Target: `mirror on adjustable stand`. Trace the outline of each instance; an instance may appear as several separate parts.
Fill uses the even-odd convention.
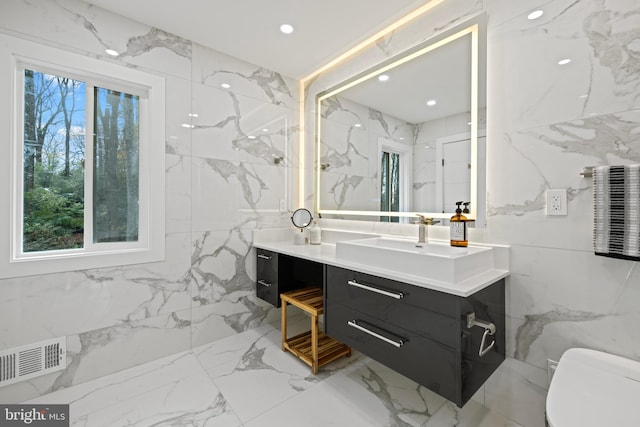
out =
[[[305,244],[304,229],[311,225],[313,218],[310,211],[305,208],[299,208],[293,212],[291,218],[293,225],[299,229],[301,233],[296,233],[294,239],[294,245],[301,245]]]

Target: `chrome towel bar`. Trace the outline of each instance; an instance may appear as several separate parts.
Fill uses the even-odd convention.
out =
[[[475,315],[475,311],[471,313],[467,314],[467,328],[471,329],[472,327],[477,326],[482,328],[485,330],[482,338],[478,354],[481,358],[493,348],[495,344],[495,339],[489,345],[485,346],[487,335],[494,335],[496,331],[495,325],[493,323],[477,319],[476,319]]]

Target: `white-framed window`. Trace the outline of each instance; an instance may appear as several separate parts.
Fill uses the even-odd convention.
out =
[[[0,147],[1,161],[5,162],[8,179],[0,181],[0,196],[7,200],[0,216],[5,235],[0,253],[0,278],[160,261],[164,258],[164,77],[0,34],[0,93],[6,93],[0,99],[0,121],[7,143]]]

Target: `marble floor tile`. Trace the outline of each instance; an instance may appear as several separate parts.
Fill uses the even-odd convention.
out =
[[[227,338],[120,372],[80,384],[25,402],[47,404],[70,403],[71,425],[75,427],[207,426],[238,427],[321,427],[330,426],[371,427],[537,427],[543,414],[543,389],[527,387],[529,365],[509,359],[487,383],[481,394],[461,408],[392,370],[356,352],[349,358],[343,358],[322,368],[317,376],[312,375],[309,367],[291,354],[281,350],[280,329],[273,325],[265,325]],[[293,316],[291,324],[292,334],[304,330],[310,320],[303,316]]]
[[[252,334],[245,334],[241,337],[232,337],[214,345],[208,350],[198,355],[199,359],[204,361],[208,373],[230,403],[238,412],[242,421],[247,421],[303,391],[308,389],[329,376],[335,371],[358,360],[358,355],[347,358],[343,358],[321,368],[319,374],[314,376],[311,372],[310,367],[288,352],[283,352],[281,348],[281,330],[262,326]]]
[[[34,399],[26,403],[38,403],[47,404],[70,403],[71,426],[101,426],[198,425],[240,426],[241,423],[211,379],[204,373],[200,364],[192,353],[184,352],[75,386]]]
[[[475,401],[471,400],[462,408],[458,408],[454,403],[446,402],[424,425],[424,427],[524,427],[514,421],[488,409]]]

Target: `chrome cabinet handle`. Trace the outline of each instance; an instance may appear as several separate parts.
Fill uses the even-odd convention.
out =
[[[362,326],[357,323],[357,320],[352,320],[347,322],[348,325],[352,327],[370,335],[381,340],[398,348],[402,347],[405,343],[405,341],[401,339],[395,340],[390,339],[384,336]]]
[[[405,295],[401,292],[397,292],[389,291],[358,282],[354,280],[348,280],[348,285],[360,288],[386,296],[391,297],[397,299],[402,299]]]
[[[273,257],[261,254],[257,254],[258,258],[262,259],[269,260]]]
[[[263,280],[258,280],[258,284],[262,285],[266,287],[271,287],[272,285],[272,284]]]

